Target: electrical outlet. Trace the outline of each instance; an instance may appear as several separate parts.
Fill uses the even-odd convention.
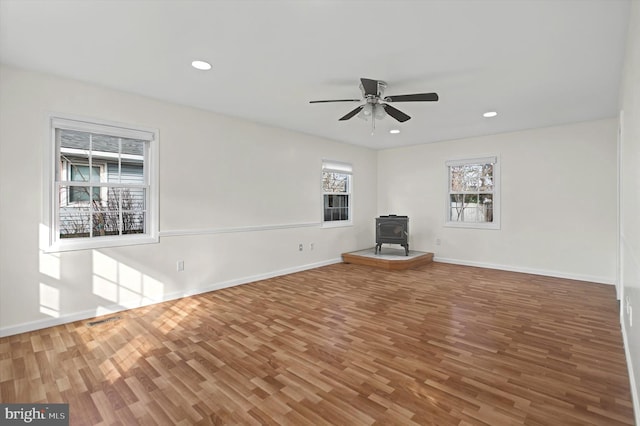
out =
[[[177,271],[180,272],[184,271],[184,261],[182,260],[178,260],[176,266]]]
[[[310,250],[312,250],[313,252],[314,248],[314,243],[310,243]]]
[[[435,241],[436,246],[442,245],[441,244],[441,239],[439,238],[438,237]]]
[[[299,251],[303,251],[303,245],[301,242],[299,245]]]

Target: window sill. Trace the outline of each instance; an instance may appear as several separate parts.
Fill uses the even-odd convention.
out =
[[[323,228],[332,228],[345,227],[349,227],[353,226],[353,222],[351,221],[331,221],[327,222],[323,222],[321,226]]]
[[[449,222],[445,222],[444,227],[457,228],[478,229],[499,230],[500,228],[500,223],[481,223]]]
[[[146,235],[141,236],[135,235],[130,236],[118,237],[98,237],[91,239],[71,239],[59,241],[44,249],[44,252],[49,253],[83,250],[97,249],[104,248],[137,245],[159,243],[159,238],[157,237]]]

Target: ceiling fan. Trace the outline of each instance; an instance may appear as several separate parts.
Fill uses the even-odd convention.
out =
[[[310,101],[310,103],[351,102],[359,102],[364,101],[364,104],[357,107],[339,119],[341,121],[348,120],[357,115],[360,118],[367,120],[372,118],[372,127],[375,128],[375,119],[382,119],[387,114],[400,122],[404,122],[410,119],[410,116],[388,104],[392,102],[438,101],[439,98],[437,93],[424,93],[389,96],[384,96],[384,92],[387,86],[386,82],[372,79],[361,78],[360,88],[362,92],[363,99],[350,99],[322,100]]]

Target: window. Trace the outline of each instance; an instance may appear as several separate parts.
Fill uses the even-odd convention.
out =
[[[89,179],[89,164],[85,165],[69,163],[69,173],[71,181],[82,182],[99,181],[100,177],[100,166],[91,166],[91,176]],[[89,193],[87,188],[77,187],[73,187],[69,195],[69,202],[84,202],[89,200]],[[92,201],[100,201],[100,187],[94,187]]]
[[[107,124],[68,119],[55,117],[51,119],[52,135],[53,139],[50,152],[53,168],[48,185],[50,189],[48,196],[50,233],[49,250],[66,250],[157,242],[157,201],[155,132]]]
[[[323,161],[322,170],[323,211],[323,224],[343,224],[351,222],[351,192],[352,168],[350,164],[328,161]]]
[[[500,225],[499,218],[499,165],[496,157],[489,157],[461,160],[454,160],[446,162],[448,174],[448,186],[446,216],[446,225],[453,226],[480,228],[499,229]]]

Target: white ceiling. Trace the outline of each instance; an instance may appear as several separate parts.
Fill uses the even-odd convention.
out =
[[[376,149],[518,130],[616,116],[630,3],[626,0],[571,0],[321,1],[244,0],[226,1],[133,1],[0,0],[0,62],[24,68],[38,70],[288,129]],[[402,125],[388,116],[376,124],[376,132],[371,136],[371,124],[357,118],[341,122],[337,120],[359,104],[355,103],[308,104],[310,100],[360,97],[359,77],[385,80],[388,84],[387,95],[437,91],[441,101],[392,104],[413,118]],[[197,71],[189,65],[193,59],[205,59],[214,65],[210,72]],[[481,113],[492,109],[499,112],[498,118],[484,119]],[[391,128],[402,129],[399,135],[388,134]]]

